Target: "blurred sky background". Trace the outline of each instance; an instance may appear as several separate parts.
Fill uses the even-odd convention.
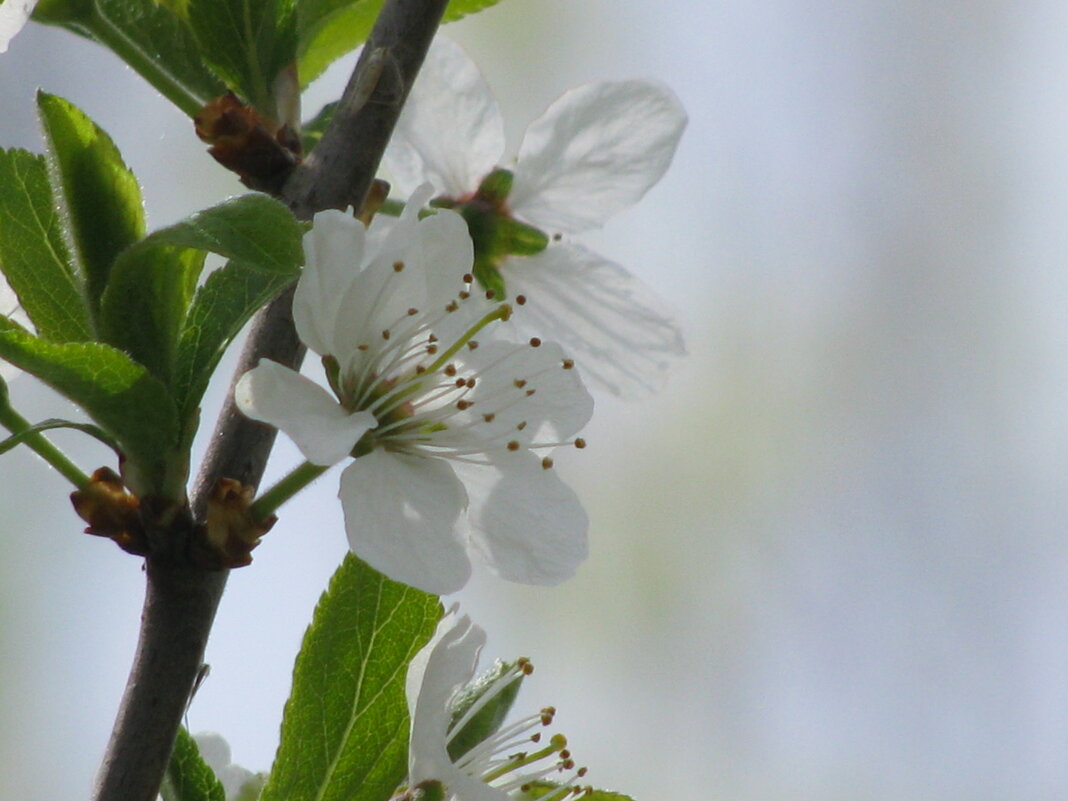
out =
[[[576,579],[557,590],[511,586],[483,572],[457,598],[491,634],[486,657],[529,655],[538,669],[519,700],[528,710],[551,702],[593,784],[626,791],[640,801],[1032,800],[1068,797],[1068,314],[1068,5],[1062,2],[716,1],[506,0],[500,7],[446,29],[466,46],[498,93],[513,137],[564,89],[589,79],[656,76],[677,90],[692,118],[672,169],[642,204],[585,241],[638,273],[677,309],[692,351],[661,395],[632,405],[600,397],[585,451],[556,462],[588,503],[593,554]],[[0,458],[0,463],[0,735],[0,797],[54,801],[87,797],[124,684],[136,637],[143,581],[138,561],[81,531],[62,481],[26,452]],[[247,568],[234,572],[207,654],[212,669],[189,714],[190,728],[224,733],[241,765],[263,771],[272,759],[292,661],[316,599],[345,550],[334,472],[288,507]],[[187,120],[108,53],[65,32],[30,25],[0,59],[0,145],[40,149],[31,97],[35,86],[72,99],[110,132],[144,186],[150,226],[163,226],[243,188],[205,155]],[[23,378],[11,390],[29,417],[69,416],[70,408]],[[312,87],[305,116],[339,93],[352,58]],[[111,462],[109,454],[73,435],[57,435],[86,468]],[[272,462],[274,477],[296,462],[296,450],[283,443]]]

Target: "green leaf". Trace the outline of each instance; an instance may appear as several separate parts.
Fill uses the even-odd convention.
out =
[[[460,731],[453,734],[448,746],[449,757],[455,762],[472,748],[496,732],[500,727],[512,706],[521,686],[525,674],[518,674],[503,688],[498,690],[467,722]],[[451,712],[453,724],[457,723],[468,711],[477,702],[507,674],[514,672],[515,663],[508,663],[498,660],[492,667],[485,671],[460,690],[453,702]]]
[[[90,304],[95,307],[107,283],[109,273],[117,255],[145,235],[141,195],[136,180],[124,163],[113,141],[81,111],[64,99],[38,91],[37,100],[40,120],[45,134],[52,184],[85,281]]]
[[[256,268],[293,277],[303,262],[302,239],[305,228],[281,202],[262,194],[247,194],[236,197],[197,213],[174,225],[155,232],[149,237],[150,241],[209,251]]]
[[[167,769],[161,793],[165,801],[226,801],[225,789],[210,766],[202,758],[195,740],[184,727],[180,727]]]
[[[205,59],[221,78],[263,114],[276,119],[273,91],[275,79],[282,71],[296,62],[296,15],[293,0],[188,0],[186,11],[189,22]]]
[[[406,776],[409,721],[405,696],[405,679],[409,661],[429,639],[442,612],[437,598],[386,578],[348,554],[319,603],[296,662],[292,695],[285,707],[279,752],[260,801],[380,801],[389,797]]]
[[[297,0],[297,26],[300,84],[302,88],[309,84],[337,59],[363,44],[367,40],[384,0]],[[450,22],[494,5],[501,0],[451,0],[445,12],[443,22]]]
[[[174,404],[163,384],[149,374],[146,368],[118,350],[100,343],[54,343],[35,337],[10,320],[0,317],[0,356],[37,377],[80,406],[98,424],[117,440],[127,459],[124,469],[130,488],[137,494],[169,494],[180,490],[179,482],[184,480],[184,475],[168,475],[168,464],[178,440],[178,421]]]
[[[169,7],[153,0],[39,0],[32,18],[39,22],[63,27],[109,48],[189,116],[193,116],[212,99],[225,94],[226,88],[204,62],[197,43],[185,21]]]
[[[540,780],[524,786],[524,792],[519,793],[516,797],[531,799],[531,801],[544,797],[553,791],[559,789],[560,785],[551,782]],[[589,788],[580,797],[585,801],[634,801],[631,797],[621,793]],[[558,796],[563,799],[569,795]]]
[[[254,312],[282,291],[296,276],[256,269],[245,263],[233,261],[211,275],[197,293],[180,336],[175,363],[172,386],[183,424],[188,430],[212,374],[225,349]]]
[[[39,334],[46,339],[61,342],[73,342],[94,339],[93,328],[80,277],[73,273],[50,186],[44,157],[20,150],[0,151],[0,267]]]
[[[180,334],[205,258],[204,252],[163,244],[151,237],[124,252],[116,262],[101,305],[101,327],[104,341],[124,351],[149,369],[153,375],[165,384],[170,384]]]
[[[27,428],[0,442],[0,454],[5,453],[37,434],[45,431],[63,428],[77,430],[90,435],[114,450],[119,451],[118,443],[106,432],[94,425],[60,419],[50,418]]]

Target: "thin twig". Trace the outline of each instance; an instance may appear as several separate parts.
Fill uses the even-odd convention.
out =
[[[155,801],[186,703],[200,667],[213,619],[226,582],[227,572],[194,567],[174,557],[184,551],[183,547],[169,548],[166,558],[148,557],[146,570],[147,584],[140,638],[129,679],[95,789],[95,801]],[[297,169],[282,191],[282,199],[304,220],[319,210],[356,204],[366,195],[399,113],[441,18],[448,0],[387,0],[338,107],[338,113],[311,157]],[[257,487],[274,441],[275,430],[244,418],[233,405],[231,392],[222,410],[191,501],[192,514],[202,520],[207,500],[219,479],[226,476]],[[297,368],[305,353],[294,331],[291,313],[292,292],[286,292],[259,314],[242,354],[234,379],[266,357]],[[188,521],[170,535],[189,538]]]

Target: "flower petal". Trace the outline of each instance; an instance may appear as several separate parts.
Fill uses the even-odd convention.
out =
[[[11,39],[22,29],[30,17],[36,4],[37,0],[4,0],[0,5],[0,53],[6,52]]]
[[[463,367],[478,373],[477,384],[467,399],[471,405],[465,410],[468,419],[476,423],[462,432],[466,436],[473,434],[482,438],[497,438],[505,441],[514,440],[525,446],[544,438],[557,442],[573,436],[589,421],[593,411],[593,399],[586,390],[577,370],[564,367],[569,361],[556,343],[543,343],[538,346],[491,342],[463,355]]]
[[[510,292],[524,294],[528,302],[514,313],[511,321],[523,332],[551,331],[575,358],[584,378],[624,397],[639,397],[662,388],[669,367],[685,352],[681,332],[661,299],[649,288],[620,266],[577,244],[552,245],[536,256],[508,259],[501,268]]]
[[[376,450],[355,460],[342,474],[340,493],[350,546],[355,554],[389,577],[430,593],[443,594],[460,589],[468,580],[471,568],[461,536],[460,516],[467,503],[467,494],[448,463],[438,460]]]
[[[393,138],[383,158],[383,164],[400,193],[406,194],[423,181],[429,181],[440,191],[454,198],[474,191],[482,178],[495,167],[504,149],[504,127],[495,99],[474,63],[457,44],[440,36],[433,42],[394,131]]]
[[[336,354],[345,343],[337,341],[336,333],[338,318],[342,313],[342,304],[347,291],[359,274],[365,248],[365,226],[350,214],[335,210],[329,210],[315,214],[313,228],[304,235],[303,243],[305,266],[296,288],[293,301],[293,316],[296,329],[302,341],[310,348],[321,355]]]
[[[445,783],[455,770],[447,751],[447,734],[451,720],[451,701],[457,691],[474,676],[481,650],[487,640],[484,630],[472,623],[467,615],[458,615],[455,605],[440,621],[432,638],[415,656],[409,665],[406,680],[406,692],[411,722],[411,734],[409,750],[409,781],[412,786],[423,781],[436,779]]]
[[[298,373],[271,360],[262,359],[257,366],[243,375],[234,390],[235,401],[239,409],[250,418],[273,425],[286,433],[295,443],[308,461],[320,465],[332,465],[346,457],[363,435],[378,423],[370,412],[349,413],[323,388]]]
[[[520,451],[503,455],[490,467],[460,466],[459,471],[473,500],[469,516],[472,525],[472,546],[493,571],[506,580],[538,585],[555,585],[571,577],[588,555],[588,518],[576,494],[560,479],[555,470],[543,468],[541,460],[530,452]]]
[[[527,129],[517,159],[513,188],[508,202],[517,217],[552,232],[574,233],[599,226],[612,215],[638,201],[652,185],[658,181],[670,163],[688,118],[676,96],[666,86],[647,80],[590,83],[567,92]]]

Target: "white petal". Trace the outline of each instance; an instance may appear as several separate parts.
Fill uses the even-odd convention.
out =
[[[377,424],[374,416],[368,412],[349,413],[326,390],[298,373],[268,359],[263,359],[257,366],[243,375],[235,388],[234,394],[237,407],[250,418],[273,425],[286,433],[300,449],[307,460],[319,465],[332,465],[345,458],[363,435]]]
[[[565,440],[579,431],[592,417],[593,400],[585,388],[577,370],[565,368],[566,359],[563,350],[554,343],[544,343],[536,348],[528,344],[488,343],[463,356],[462,365],[478,375],[476,386],[467,398],[471,405],[467,411],[468,418],[477,422],[469,432],[483,438],[501,438],[502,442],[513,439],[525,445],[548,438],[554,442]],[[488,421],[483,417],[492,413],[492,419]]]
[[[440,36],[434,41],[399,119],[390,144],[383,158],[383,165],[401,194],[406,194],[422,181],[429,181],[442,193],[455,197],[474,191],[483,177],[495,167],[504,149],[504,127],[495,99],[474,63],[458,45]]]
[[[527,129],[519,152],[509,204],[516,216],[550,232],[577,233],[600,225],[615,213],[636,203],[667,169],[688,119],[677,97],[667,88],[649,80],[590,83],[567,92]]]
[[[588,518],[577,496],[559,477],[555,470],[543,468],[539,457],[529,452],[520,451],[504,455],[491,467],[464,466],[460,471],[472,499],[469,515],[472,525],[472,546],[495,573],[508,580],[527,584],[554,585],[572,577],[588,553]]]
[[[649,288],[617,264],[577,244],[552,245],[536,256],[507,259],[501,269],[510,292],[527,295],[527,304],[517,309],[511,320],[523,332],[551,331],[554,338],[563,344],[576,361],[585,379],[623,397],[639,397],[661,388],[672,363],[685,353],[681,332],[661,299]]]
[[[376,450],[355,460],[342,474],[340,493],[351,550],[358,556],[389,577],[430,593],[443,594],[459,590],[470,576],[470,563],[462,540],[460,516],[467,503],[466,492],[450,466],[444,461]]]
[[[349,214],[334,209],[315,214],[313,228],[304,235],[303,242],[305,266],[296,288],[293,303],[293,316],[297,332],[303,342],[320,355],[336,354],[344,344],[336,341],[337,318],[342,312],[342,303],[348,289],[360,273],[364,253],[365,231],[364,225]]]
[[[4,0],[0,5],[0,53],[6,52],[11,39],[21,30],[28,20],[38,0]]]
[[[481,650],[487,640],[484,630],[472,624],[468,616],[459,616],[455,607],[440,620],[432,638],[415,656],[409,665],[406,680],[406,693],[411,721],[411,734],[409,752],[409,780],[413,785],[425,780],[436,779],[443,781],[455,770],[447,752],[446,736],[451,720],[451,701],[456,692],[474,676]]]

